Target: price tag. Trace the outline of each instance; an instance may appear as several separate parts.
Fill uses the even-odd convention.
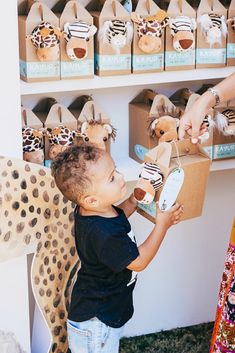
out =
[[[176,168],[168,176],[161,193],[160,195],[159,202],[159,206],[161,210],[162,211],[166,211],[170,209],[175,202],[183,184],[184,180],[184,170],[181,168]]]

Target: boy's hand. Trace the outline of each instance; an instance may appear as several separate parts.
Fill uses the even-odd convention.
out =
[[[156,203],[156,211],[157,209],[156,218],[156,225],[164,227],[166,230],[172,226],[173,225],[179,223],[181,217],[183,213],[183,206],[177,203],[168,210],[169,211],[162,212],[159,207],[158,203]]]

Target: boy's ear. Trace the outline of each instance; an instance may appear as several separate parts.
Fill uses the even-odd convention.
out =
[[[82,199],[82,203],[83,201],[84,206],[91,207],[97,207],[99,204],[99,200],[95,197],[91,195],[86,195],[88,196],[84,196]]]

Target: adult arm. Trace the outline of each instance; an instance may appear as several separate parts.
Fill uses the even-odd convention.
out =
[[[206,91],[205,93],[201,95],[198,99],[186,113],[182,117],[180,121],[179,134],[180,139],[184,138],[186,130],[188,134],[191,135],[192,140],[193,144],[198,142],[198,138],[205,130],[203,126],[201,125],[205,116],[208,113],[209,109],[214,107],[216,103],[216,99],[214,95],[210,91]],[[235,98],[235,72],[233,74],[227,77],[214,87],[218,94],[220,99],[220,102],[223,103]]]

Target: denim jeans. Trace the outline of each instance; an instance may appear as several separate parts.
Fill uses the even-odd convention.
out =
[[[120,337],[122,333],[124,326],[120,328],[113,328],[106,325],[96,318],[91,319],[86,321],[80,322],[75,322],[67,319],[67,326],[69,346],[71,353],[118,353],[119,349],[119,345]]]

